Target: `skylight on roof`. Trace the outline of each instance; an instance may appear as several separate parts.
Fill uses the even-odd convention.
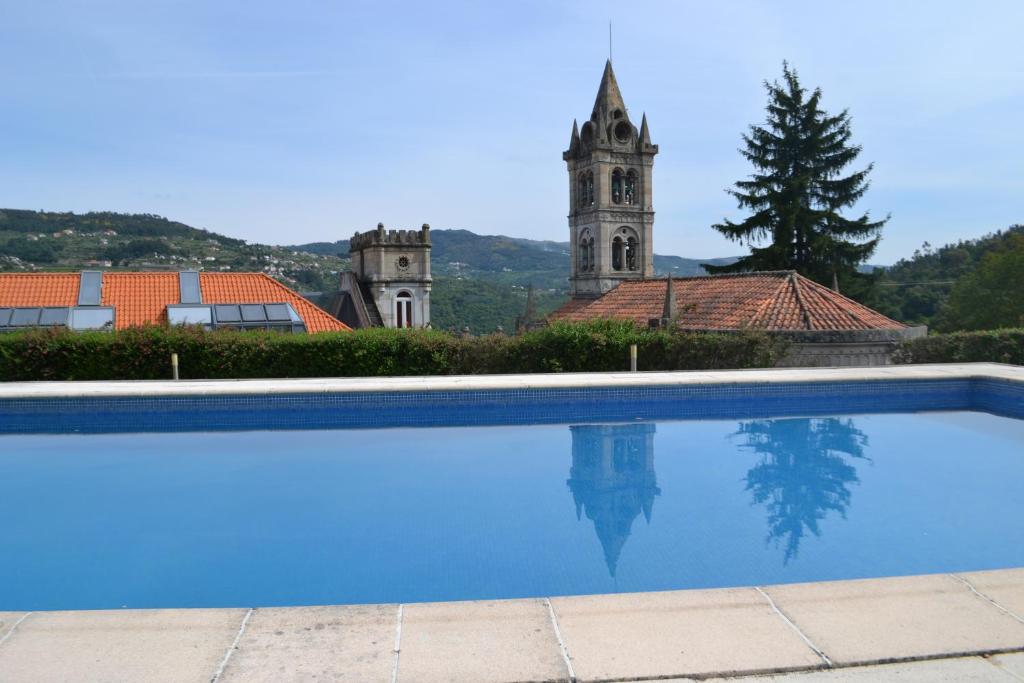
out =
[[[199,274],[197,271],[183,271],[179,273],[179,282],[180,304],[201,304],[202,302]]]
[[[78,303],[79,306],[99,306],[101,302],[102,271],[83,271],[80,276],[79,294]]]

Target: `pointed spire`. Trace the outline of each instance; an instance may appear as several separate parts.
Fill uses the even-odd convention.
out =
[[[591,119],[599,123],[598,113],[603,112],[606,116],[617,109],[625,113],[626,109],[612,66],[610,58],[606,63],[595,101]]]
[[[569,152],[573,152],[578,148],[580,141],[579,133],[576,119],[574,119],[573,124],[569,148]]]
[[[670,274],[667,279],[667,283],[665,299],[662,315],[663,320],[671,321],[676,318],[678,311],[676,300],[674,293],[673,279]]]
[[[641,146],[651,146],[651,142],[649,130],[645,112],[643,113],[641,127],[639,137]]]

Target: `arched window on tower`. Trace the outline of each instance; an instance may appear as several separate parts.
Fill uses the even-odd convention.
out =
[[[578,176],[577,189],[577,207],[583,207],[588,205],[587,196],[587,179],[586,174],[581,172]]]
[[[639,252],[639,241],[636,231],[628,226],[622,226],[617,229],[612,241],[612,266],[614,270],[639,271],[641,259]]]
[[[413,299],[410,292],[403,290],[398,293],[395,300],[395,327],[400,328],[409,328],[413,327],[413,306],[412,308]]]
[[[611,197],[614,204],[621,204],[623,200],[624,182],[624,175],[621,169],[617,168],[613,170],[611,178]]]
[[[637,251],[637,240],[635,237],[631,236],[626,239],[625,254],[626,270],[634,271],[639,270],[638,266]]]
[[[595,241],[593,237],[589,237],[589,253],[590,257],[589,268],[590,271],[594,271],[595,267],[596,256],[595,247]]]
[[[594,203],[594,180],[593,171],[587,173],[586,205],[591,207]]]
[[[630,170],[626,175],[625,181],[624,194],[625,203],[628,205],[632,205],[637,203],[637,189],[638,185],[637,180],[638,178],[635,170]]]
[[[587,271],[591,269],[592,265],[591,263],[592,259],[591,246],[592,240],[589,236],[589,231],[585,230],[582,234],[579,244],[579,271]]]

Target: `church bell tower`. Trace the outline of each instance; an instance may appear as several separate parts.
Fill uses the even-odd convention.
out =
[[[609,59],[606,64],[590,118],[579,128],[574,120],[569,149],[562,154],[569,172],[571,266],[570,293],[575,300],[596,298],[624,280],[653,278],[653,237],[652,172],[654,156],[658,153],[657,145],[652,144],[645,114],[638,129],[630,120]]]

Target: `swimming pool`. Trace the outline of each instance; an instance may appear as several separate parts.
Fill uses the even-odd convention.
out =
[[[0,610],[331,604],[501,598],[714,587],[1002,568],[1024,565],[1024,385],[1002,379],[954,378],[907,381],[693,384],[368,393],[295,392],[275,395],[127,396],[0,399],[0,498],[4,519],[0,552]]]

